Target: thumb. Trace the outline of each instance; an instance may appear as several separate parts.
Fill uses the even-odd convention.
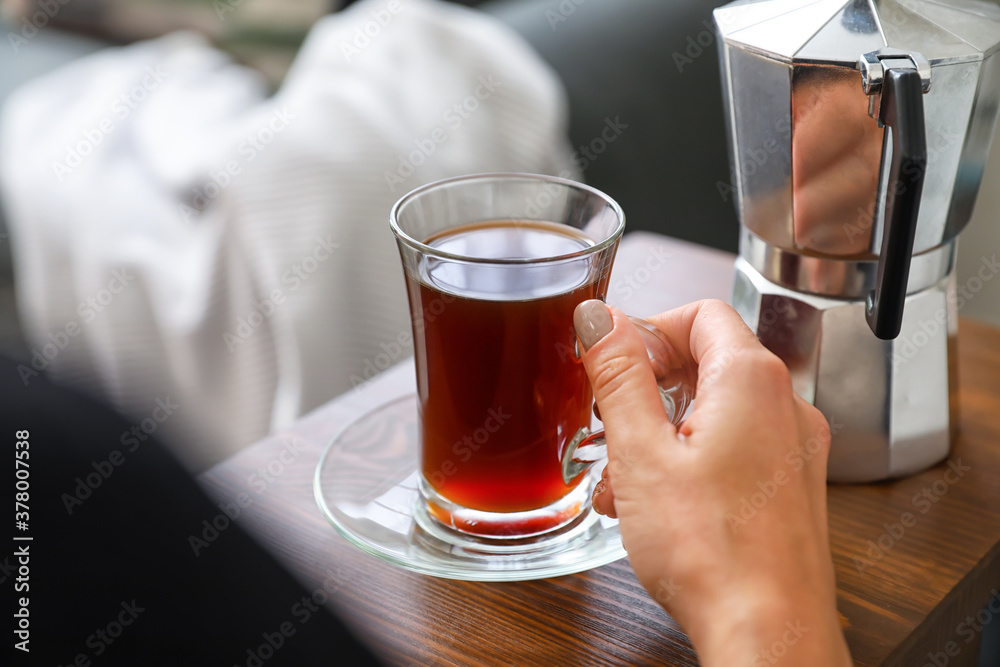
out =
[[[609,460],[629,463],[636,460],[649,460],[644,451],[654,447],[662,448],[665,441],[676,442],[676,431],[667,418],[645,346],[634,326],[622,312],[597,300],[589,300],[578,305],[574,313],[574,326],[584,349],[583,363],[591,383],[607,436]]]

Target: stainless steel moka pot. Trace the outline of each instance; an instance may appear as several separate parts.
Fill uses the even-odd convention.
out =
[[[733,304],[764,344],[787,362],[796,391],[827,415],[833,435],[828,472],[831,481],[864,482],[907,475],[945,459],[957,426],[956,334],[962,295],[955,291],[956,237],[970,219],[997,119],[1000,96],[1000,7],[994,2],[967,0],[738,0],[716,10],[732,180],[718,184],[721,195],[734,198],[742,225]]]

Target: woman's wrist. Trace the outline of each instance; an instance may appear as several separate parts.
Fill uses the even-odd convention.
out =
[[[781,596],[749,596],[743,594],[729,596],[724,600],[704,607],[686,623],[680,619],[698,652],[701,663],[706,666],[731,665],[769,666],[785,660],[788,665],[806,664],[818,667],[839,667],[852,665],[835,606],[821,604],[813,597],[798,599]]]

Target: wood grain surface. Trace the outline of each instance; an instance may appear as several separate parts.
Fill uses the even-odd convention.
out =
[[[221,503],[246,493],[251,500],[239,520],[308,587],[332,593],[331,605],[391,665],[697,665],[697,657],[683,631],[641,588],[625,560],[581,574],[531,582],[479,583],[442,580],[407,572],[360,551],[340,537],[322,515],[313,496],[313,474],[323,449],[342,426],[374,406],[413,391],[412,362],[407,360],[358,389],[321,407],[285,431],[253,445],[205,473],[200,480]],[[831,542],[838,580],[838,603],[852,653],[858,665],[923,665],[940,651],[951,665],[975,664],[979,643],[975,616],[1000,582],[1000,330],[963,319],[959,337],[961,432],[949,460],[962,477],[945,463],[906,479],[881,484],[829,487]],[[646,316],[700,298],[728,298],[732,282],[732,255],[650,234],[635,233],[622,240],[608,300],[637,316]]]

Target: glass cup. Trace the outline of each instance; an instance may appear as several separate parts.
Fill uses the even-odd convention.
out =
[[[426,185],[404,196],[394,207],[389,220],[403,261],[412,319],[420,423],[419,506],[414,514],[422,527],[457,544],[472,537],[481,544],[501,544],[547,535],[576,524],[590,511],[590,495],[597,476],[590,466],[604,458],[603,434],[590,434],[593,394],[582,363],[573,324],[573,309],[585,299],[605,299],[615,253],[626,222],[620,206],[606,195],[583,184],[559,178],[526,174],[481,174],[450,179]],[[633,319],[647,346],[669,418],[678,422],[693,397],[692,371],[677,362],[667,339],[648,322]]]

